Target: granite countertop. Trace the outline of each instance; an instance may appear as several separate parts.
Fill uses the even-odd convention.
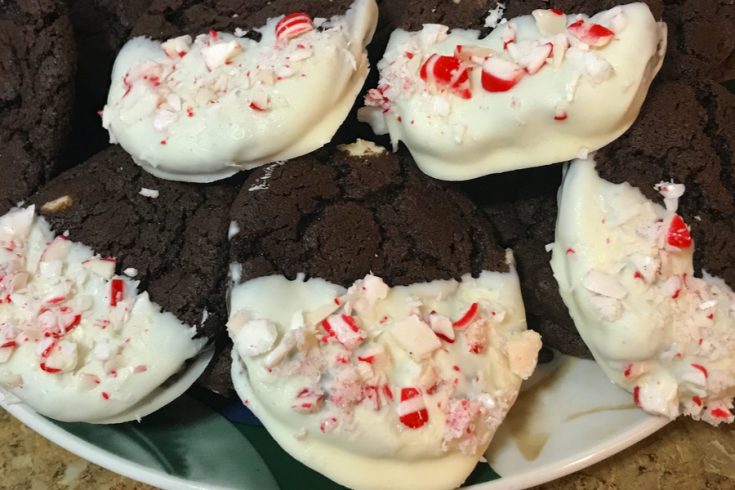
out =
[[[630,490],[663,488],[712,489],[735,488],[735,427],[724,426],[719,429],[689,420],[681,419],[622,453],[582,471],[538,488],[543,490],[576,489]],[[84,489],[145,490],[152,488],[112,473],[75,456],[53,444],[24,426],[7,413],[0,411],[0,487],[7,489]]]

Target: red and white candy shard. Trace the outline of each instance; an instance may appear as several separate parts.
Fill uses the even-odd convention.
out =
[[[277,42],[279,46],[283,46],[287,44],[292,40],[308,32],[312,31],[315,27],[312,20],[308,14],[304,13],[293,13],[283,17],[275,26]]]
[[[318,390],[310,388],[303,388],[296,396],[292,406],[295,411],[305,413],[315,413],[321,410],[324,400],[324,393]]]
[[[521,64],[529,75],[534,75],[545,65],[552,53],[553,47],[553,43],[545,43],[536,46],[521,60]]]
[[[400,394],[400,402],[398,406],[398,411],[399,419],[402,424],[410,429],[418,429],[424,426],[429,420],[429,415],[421,393],[417,388],[411,387],[406,388],[402,388]]]
[[[413,359],[420,360],[430,357],[435,351],[441,347],[441,342],[430,326],[416,316],[413,315],[396,324],[390,329],[390,333],[395,339],[399,346],[407,352]]]
[[[446,89],[463,99],[470,99],[472,95],[469,76],[470,68],[462,63],[460,59],[455,56],[443,56],[436,54],[432,54],[424,63],[421,67],[419,74],[421,79],[425,81],[428,85],[436,87],[440,89]]]
[[[355,318],[349,315],[343,314],[341,315],[333,315],[322,321],[322,325],[326,332],[347,348],[354,351],[366,338],[364,333],[360,328]]]
[[[105,258],[92,258],[83,262],[83,266],[88,270],[96,274],[105,279],[111,279],[115,272],[116,263],[115,259]]]
[[[592,47],[597,48],[603,47],[610,43],[615,36],[614,32],[608,28],[599,24],[589,22],[579,19],[568,26],[569,32],[575,37],[584,43]]]
[[[163,43],[162,42],[161,48],[167,56],[174,59],[179,58],[183,58],[188,52],[192,43],[192,38],[188,35],[170,39]]]
[[[685,249],[691,247],[692,243],[692,239],[688,227],[682,218],[678,214],[674,214],[669,222],[666,234],[666,243],[669,245],[678,249]]]
[[[484,62],[482,66],[482,79],[481,77],[482,87],[489,92],[505,92],[511,90],[523,77],[526,73],[522,67],[515,63],[499,57],[491,57]]]

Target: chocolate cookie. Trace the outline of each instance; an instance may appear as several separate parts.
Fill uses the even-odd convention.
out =
[[[396,28],[400,28],[411,31],[420,30],[424,23],[439,23],[455,28],[469,28],[487,31],[485,23],[490,11],[495,10],[499,3],[504,4],[504,9],[497,10],[507,19],[524,15],[530,15],[533,10],[540,9],[556,8],[570,14],[582,13],[590,15],[613,7],[621,3],[614,0],[510,0],[505,2],[497,2],[493,0],[432,1],[424,2],[400,2],[389,0],[382,0],[381,5],[381,22],[384,29],[391,31]],[[663,10],[663,0],[647,0],[643,3],[648,4],[656,18],[660,18]]]
[[[663,181],[672,181],[686,185],[686,192],[679,202],[679,212],[691,227],[695,245],[695,269],[722,278],[731,286],[735,285],[735,219],[735,107],[735,96],[716,83],[704,81],[691,82],[662,82],[654,86],[638,120],[628,133],[606,148],[597,153],[596,168],[603,179],[616,183],[627,181],[639,189],[647,198],[656,202],[661,198],[654,186]]]
[[[224,286],[227,266],[227,246],[228,210],[237,189],[231,181],[210,185],[191,185],[155,179],[130,161],[130,157],[118,147],[112,147],[54,179],[33,196],[31,201],[58,234],[68,230],[70,240],[83,243],[102,255],[117,258],[117,273],[133,268],[141,290],[147,290],[152,300],[184,322],[197,326],[201,335],[216,337],[223,329],[226,317]]]
[[[0,186],[0,214],[4,214],[13,205],[26,198],[58,169],[58,158],[69,124],[76,57],[73,42],[73,34],[64,3],[50,0],[30,1],[19,0],[0,2],[0,69],[3,74],[0,78]]]
[[[506,271],[505,252],[498,244],[492,225],[482,216],[471,202],[454,189],[420,174],[409,161],[394,154],[360,157],[326,151],[291,161],[286,165],[272,165],[251,173],[232,207],[232,219],[242,231],[231,240],[231,261],[241,264],[242,281],[273,274],[294,278],[300,273],[342,285],[349,285],[369,272],[381,277],[391,286],[441,279],[459,278],[466,273],[478,274],[483,270]]]
[[[498,230],[501,245],[513,249],[521,284],[529,327],[540,333],[545,346],[554,348],[566,354],[590,358],[591,354],[581,339],[559,294],[558,287],[549,263],[550,255],[546,248],[554,239],[557,210],[557,193],[561,182],[562,166],[555,165],[494,175],[464,183],[463,187],[477,204],[482,208]]]
[[[71,0],[70,5],[70,17],[73,25],[76,44],[79,55],[78,72],[76,79],[76,93],[82,95],[74,100],[72,130],[65,157],[71,162],[81,162],[108,146],[109,136],[101,125],[98,112],[105,104],[110,84],[110,73],[117,53],[127,40],[136,21],[146,10],[148,2],[144,0],[134,0],[123,2],[108,0]]]
[[[196,2],[185,0],[157,0],[151,3],[145,14],[141,16],[132,32],[132,36],[142,35],[161,40],[186,34],[195,34],[209,31],[210,29],[231,32],[238,28],[246,30],[261,27],[270,18],[294,12],[305,12],[314,17],[329,17],[344,13],[352,3],[350,0],[297,0],[254,1],[244,0],[229,0],[221,3],[211,0]]]
[[[232,262],[239,264],[241,281],[277,274],[293,279],[300,273],[348,286],[369,272],[381,277],[391,286],[442,279],[460,278],[465,273],[479,274],[482,270],[508,271],[504,249],[498,246],[495,230],[474,205],[454,187],[429,178],[419,172],[409,157],[386,153],[360,157],[332,150],[321,151],[289,162],[285,165],[274,164],[254,171],[244,184],[232,207],[232,220],[239,232],[230,241]],[[217,357],[204,385],[220,393],[230,392],[230,355],[223,354]]]
[[[675,79],[684,76],[692,78],[706,78],[722,81],[735,79],[735,13],[735,3],[729,0],[687,0],[674,2],[669,0],[666,5],[664,17],[669,29],[669,44],[665,63],[662,70],[663,77]]]

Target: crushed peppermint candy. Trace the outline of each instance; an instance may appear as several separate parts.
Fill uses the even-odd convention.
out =
[[[128,409],[155,390],[203,346],[204,341],[192,340],[195,332],[153,303],[145,292],[139,293],[136,282],[116,274],[117,262],[114,258],[98,256],[85,245],[71,241],[66,235],[54,235],[48,223],[31,208],[15,208],[0,217],[0,386],[14,393],[39,413],[62,421],[87,421],[104,420]],[[159,346],[163,341],[172,352],[161,354]],[[128,267],[124,272],[125,276],[137,275],[137,270]]]
[[[232,362],[243,367],[232,379],[241,398],[249,400],[249,406],[259,417],[263,409],[272,415],[263,421],[270,430],[301,430],[330,444],[348,436],[377,442],[378,447],[387,447],[406,437],[421,437],[428,451],[456,452],[472,457],[485,448],[515,398],[519,383],[533,373],[541,341],[537,333],[526,330],[518,282],[505,282],[505,274],[484,272],[477,279],[467,275],[460,281],[443,281],[390,288],[380,277],[369,274],[346,289],[316,278],[305,281],[302,275],[292,282],[281,276],[260,277],[235,286],[232,290],[228,331],[235,345]],[[370,427],[358,426],[366,415],[372,421]],[[494,292],[503,289],[502,300]],[[486,372],[491,364],[492,377]]]

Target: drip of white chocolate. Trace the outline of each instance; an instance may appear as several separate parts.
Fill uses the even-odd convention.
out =
[[[478,279],[465,275],[461,281],[441,281],[390,288],[370,274],[347,289],[319,279],[289,281],[281,276],[262,277],[236,286],[232,292],[229,331],[234,343],[232,373],[234,385],[243,402],[258,416],[279,444],[297,459],[339,483],[352,488],[452,488],[460,485],[474,468],[515,399],[522,381],[533,372],[541,342],[537,333],[527,330],[517,275],[513,269],[508,273],[483,272]]]
[[[647,6],[642,3],[633,3],[602,12],[590,18],[582,15],[565,15],[559,11],[543,10],[499,24],[487,37],[480,39],[477,31],[454,29],[429,23],[419,32],[394,31],[379,66],[381,77],[378,87],[369,92],[359,118],[371,124],[377,134],[389,133],[394,146],[403,141],[421,169],[432,177],[448,180],[465,180],[489,174],[565,161],[580,157],[613,141],[629,128],[637,116],[651,82],[661,66],[666,48],[666,25],[656,22]]]
[[[147,406],[157,406],[148,396],[184,367],[185,362],[197,355],[205,343],[205,339],[194,339],[195,329],[184,324],[151,301],[146,292],[137,292],[137,282],[125,276],[115,276],[115,259],[97,256],[89,247],[53,234],[45,220],[35,214],[33,207],[12,210],[0,218],[0,391],[9,392],[43,415],[63,421],[105,422],[124,413],[131,417],[146,415],[148,411],[135,409],[137,404],[144,401]]]
[[[638,190],[627,184],[616,185],[599,178],[592,160],[579,160],[572,163],[566,173],[560,195],[558,222],[551,264],[563,298],[581,335],[602,368],[612,381],[633,393],[634,401],[647,412],[673,418],[682,413],[715,424],[733,421],[732,408],[735,389],[735,292],[721,280],[706,275],[702,278],[694,277],[693,257],[694,245],[683,219],[676,213],[678,200],[686,190],[682,184],[662,183],[657,186],[667,207],[649,201]]]

